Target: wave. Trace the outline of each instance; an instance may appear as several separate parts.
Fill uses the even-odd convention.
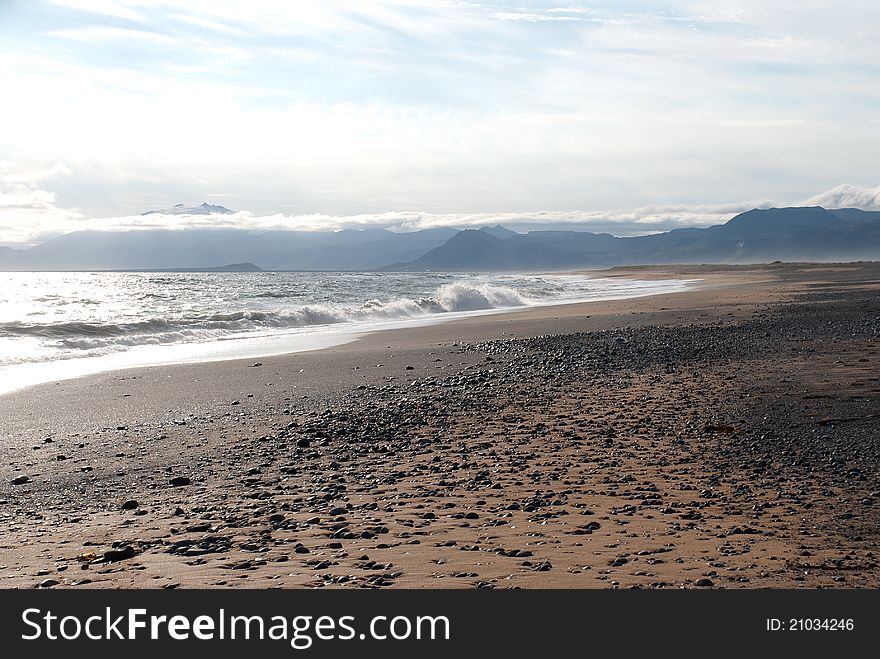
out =
[[[157,317],[127,322],[102,322],[74,321],[51,323],[29,323],[18,321],[0,323],[0,338],[31,338],[53,343],[56,349],[77,354],[55,355],[73,357],[124,349],[131,346],[214,340],[269,331],[351,323],[366,323],[398,320],[436,314],[518,307],[540,302],[510,287],[477,283],[454,282],[440,286],[428,297],[385,300],[373,299],[360,303],[310,304],[272,310],[237,310],[226,312],[165,318]]]

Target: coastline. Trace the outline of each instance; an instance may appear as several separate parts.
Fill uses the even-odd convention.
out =
[[[390,300],[389,305],[404,303],[404,308],[389,316],[366,320],[353,318],[350,311],[324,309],[325,316],[337,316],[337,323],[325,318],[318,324],[292,325],[280,328],[243,330],[232,334],[221,333],[200,341],[176,341],[165,343],[149,334],[132,343],[126,336],[123,350],[89,355],[78,350],[58,353],[53,360],[43,356],[44,361],[25,361],[0,366],[0,396],[32,386],[104,373],[150,367],[173,367],[178,365],[256,359],[325,349],[354,341],[363,336],[398,329],[408,329],[540,307],[618,300],[688,290],[701,280],[680,280],[670,276],[651,276],[641,279],[629,276],[597,277],[591,273],[575,273],[535,273],[527,276],[577,280],[582,284],[594,280],[601,281],[599,291],[587,290],[578,291],[586,298],[571,297],[571,292],[560,299],[532,298],[512,295],[523,304],[516,306],[491,306],[499,303],[485,298],[481,303],[490,306],[471,309],[458,309],[460,302],[433,303],[435,307],[448,310],[440,311],[424,306],[421,300],[429,298]],[[107,323],[90,325],[90,329],[100,333],[107,329]],[[278,316],[278,310],[256,312]],[[630,280],[621,286],[616,280]],[[472,288],[471,293],[483,294]],[[110,323],[109,328],[120,328]]]
[[[228,398],[260,392],[262,387],[285,386],[305,392],[297,395],[321,397],[343,393],[351,378],[374,384],[389,376],[385,371],[350,373],[363,361],[385,361],[398,375],[405,358],[422,359],[437,346],[467,341],[483,341],[508,336],[602,329],[630,322],[629,316],[683,304],[707,305],[712,297],[704,291],[720,286],[735,288],[771,279],[762,270],[739,273],[704,274],[698,267],[690,274],[702,276],[702,281],[686,291],[616,299],[493,310],[468,315],[446,314],[397,327],[381,327],[354,332],[329,326],[327,331],[345,336],[338,340],[313,337],[315,344],[327,339],[329,344],[318,348],[276,353],[256,353],[237,358],[114,368],[24,386],[1,393],[0,398],[10,413],[0,420],[0,435],[10,437],[29,430],[30,441],[51,430],[47,418],[63,432],[73,432],[96,419],[109,426],[117,419],[131,419],[133,413],[141,413],[137,420],[147,422],[165,413],[165,401],[179,401],[178,412],[184,416],[188,409],[223,405]],[[603,271],[581,271],[569,273],[576,276],[657,279],[677,278],[675,267],[641,273],[626,267]],[[75,411],[86,409],[91,399],[98,397],[109,404],[96,415],[90,409],[83,417]],[[656,304],[655,299],[670,298],[669,307]],[[143,402],[140,406],[131,406],[131,397]],[[156,396],[155,387],[164,387],[164,394]],[[261,363],[260,371],[252,368],[255,363]],[[115,390],[127,390],[115,396]]]
[[[280,586],[531,587],[688,586],[702,578],[727,587],[877,585],[869,549],[877,535],[855,537],[815,491],[799,495],[777,482],[761,487],[768,474],[739,482],[759,491],[737,498],[727,440],[754,441],[750,408],[730,396],[764,379],[768,392],[788,381],[812,388],[805,374],[827,360],[827,374],[875,387],[874,345],[863,344],[859,359],[837,359],[859,345],[831,344],[821,332],[804,339],[815,353],[793,356],[765,343],[751,325],[811,296],[876,288],[878,265],[794,266],[703,272],[708,284],[691,291],[624,300],[535,307],[417,327],[382,331],[324,350],[262,358],[113,371],[6,394],[0,433],[9,444],[0,487],[5,532],[0,551],[4,586],[31,587],[48,579],[77,587]],[[808,551],[831,566],[843,559],[821,541],[849,532],[846,554],[861,552],[861,568],[835,569],[797,570],[799,552]],[[861,469],[849,495],[860,512],[870,511],[877,470]],[[662,364],[645,351],[627,354],[627,346],[653,346],[659,338],[688,350]],[[817,537],[806,550],[791,518],[802,513],[816,517]],[[121,561],[77,562],[77,555],[112,552],[114,543],[137,554]],[[864,403],[836,399],[832,377],[822,390],[796,400],[850,406]],[[356,433],[346,415],[378,427],[347,449],[346,434]],[[715,331],[730,331],[744,347],[700,343]],[[572,371],[598,352],[577,347],[593,342],[608,354],[608,361]],[[449,490],[431,466],[433,458],[450,474],[467,473]],[[699,267],[651,269],[652,276],[693,274]],[[692,465],[721,464],[731,476],[700,473]],[[690,350],[696,346],[722,356],[704,365]],[[717,545],[728,545],[727,559],[706,560]],[[622,428],[606,435],[613,415],[623,415]],[[186,476],[191,485],[168,486],[173,476]],[[756,356],[744,348],[749,341],[765,351]],[[9,485],[21,473],[32,479],[23,485]],[[678,455],[675,470],[659,463]],[[720,415],[744,417],[734,425]],[[569,363],[556,354],[578,354]],[[120,509],[130,499],[138,508]]]

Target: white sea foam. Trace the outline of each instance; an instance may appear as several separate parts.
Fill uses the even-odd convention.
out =
[[[477,275],[434,273],[0,273],[0,371],[8,378],[17,365],[61,363],[71,360],[128,354],[125,365],[186,360],[190,357],[228,358],[250,354],[260,345],[287,352],[299,345],[313,345],[313,337],[332,329],[338,336],[410,322],[433,322],[460,315],[514,308],[589,300],[623,298],[685,289],[689,281],[641,281],[618,279],[594,279],[562,275]],[[149,351],[151,347],[164,348],[162,352]]]

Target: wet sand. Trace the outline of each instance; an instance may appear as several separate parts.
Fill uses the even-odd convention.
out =
[[[247,360],[120,371],[34,387],[0,397],[0,436],[6,448],[0,474],[0,585],[7,587],[639,587],[878,587],[880,376],[880,265],[698,267],[613,270],[600,276],[702,278],[699,290],[630,300],[538,308],[374,334],[328,350]]]

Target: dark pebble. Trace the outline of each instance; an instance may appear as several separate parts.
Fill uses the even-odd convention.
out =
[[[104,560],[108,562],[112,562],[129,559],[136,555],[135,549],[130,545],[128,545],[118,549],[111,549],[104,553]]]

